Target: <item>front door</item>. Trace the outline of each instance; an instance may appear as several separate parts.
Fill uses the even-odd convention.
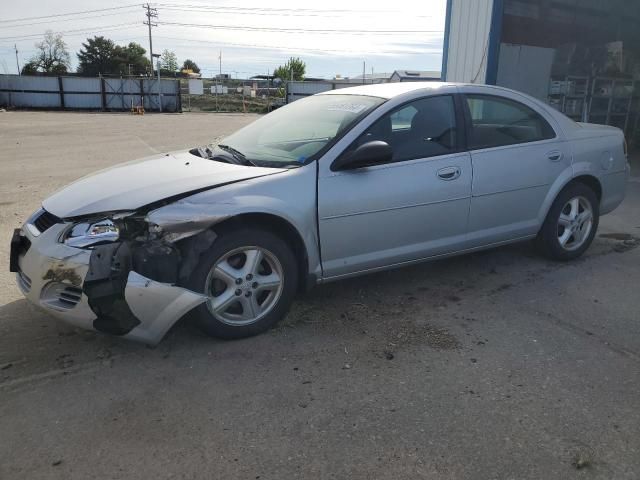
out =
[[[353,170],[332,172],[329,167],[320,166],[318,182],[318,204],[319,228],[324,278],[337,277],[411,261],[456,250],[464,243],[470,199],[472,176],[470,154],[461,150],[454,98],[449,94],[418,99],[391,110],[374,123],[347,149],[345,153],[368,141],[381,140],[389,143],[393,151],[393,162]]]

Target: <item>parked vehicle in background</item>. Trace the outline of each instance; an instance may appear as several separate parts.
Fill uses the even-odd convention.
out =
[[[532,97],[498,87],[419,82],[372,85],[329,91],[286,105],[224,139],[220,143],[127,163],[82,179],[49,197],[13,236],[10,263],[25,297],[58,317],[83,327],[156,344],[176,321],[190,311],[209,334],[224,338],[244,337],[264,331],[285,315],[297,291],[315,284],[534,238],[542,253],[556,260],[572,260],[588,249],[598,227],[599,216],[615,209],[623,199],[629,170],[623,133],[616,128],[576,123]]]

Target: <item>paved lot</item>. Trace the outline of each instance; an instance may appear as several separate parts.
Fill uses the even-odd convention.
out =
[[[616,212],[602,219],[599,236],[585,258],[570,264],[556,264],[537,257],[528,243],[319,287],[296,302],[292,312],[279,327],[257,338],[231,342],[211,340],[187,323],[179,324],[156,349],[68,327],[32,308],[21,297],[7,268],[9,234],[48,194],[72,180],[97,169],[155,152],[201,144],[253,120],[251,116],[199,114],[130,116],[105,114],[0,112],[0,451],[0,479],[89,478],[398,479],[402,478],[457,479],[636,479],[640,477],[640,252],[634,237],[640,237],[640,174],[635,168],[627,199]]]

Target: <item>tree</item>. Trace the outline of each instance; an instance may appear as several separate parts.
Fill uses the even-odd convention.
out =
[[[160,58],[161,68],[160,66],[161,74],[174,76],[178,69],[178,62],[177,57],[175,53],[166,49],[165,49],[162,54]]]
[[[116,66],[114,61],[116,46],[113,41],[102,36],[96,36],[92,39],[88,38],[86,43],[83,43],[81,49],[77,55],[79,61],[78,72],[88,76],[96,76],[100,74],[109,74],[116,73]]]
[[[21,72],[22,75],[33,75],[37,73],[38,73],[38,68],[36,64],[32,61],[29,61],[23,65]]]
[[[32,73],[39,72],[62,74],[67,73],[70,63],[70,56],[68,52],[66,44],[63,39],[61,34],[55,34],[49,29],[45,34],[43,41],[35,44],[37,51],[28,63],[29,67],[27,70]]]
[[[190,70],[194,73],[200,73],[200,69],[197,64],[193,61],[189,59],[186,59],[183,63],[182,69],[180,70]]]
[[[274,73],[274,76],[284,81],[293,80],[299,81],[303,80],[306,70],[306,65],[304,61],[297,57],[291,57],[286,64],[277,68]]]
[[[126,46],[116,46],[114,50],[114,69],[113,73],[117,73],[123,75],[130,74],[135,75],[146,74],[152,71],[149,60],[146,56],[146,51],[142,46],[135,42],[131,42]]]

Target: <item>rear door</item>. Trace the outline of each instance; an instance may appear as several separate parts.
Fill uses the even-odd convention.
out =
[[[570,168],[571,160],[568,145],[556,132],[547,118],[532,105],[501,96],[469,93],[463,97],[467,115],[468,145],[471,154],[473,169],[473,180],[469,222],[469,242],[472,247],[523,237],[537,233],[539,228],[541,207],[552,184],[564,169]]]
[[[379,120],[367,127],[343,154],[368,141],[381,140],[390,144],[394,153],[391,163],[344,171],[332,171],[329,164],[320,163],[318,183],[318,210],[323,269],[325,277],[337,277],[410,261],[452,251],[460,246],[465,238],[471,188],[471,165],[469,153],[462,150],[459,125],[464,121],[461,109],[457,108],[453,95],[440,95],[421,98],[404,104],[383,114]]]

